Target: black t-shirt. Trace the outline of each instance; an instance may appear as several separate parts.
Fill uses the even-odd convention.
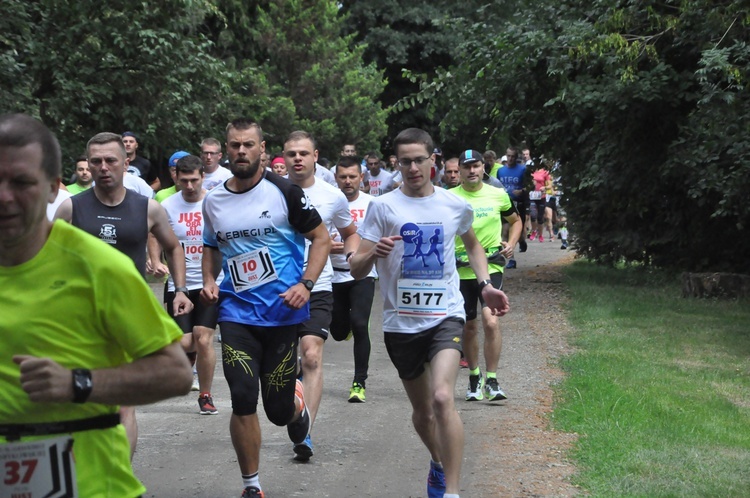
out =
[[[128,173],[133,174],[140,177],[148,183],[149,185],[155,181],[158,176],[157,168],[153,167],[148,159],[136,155],[133,160],[130,161],[128,168]]]

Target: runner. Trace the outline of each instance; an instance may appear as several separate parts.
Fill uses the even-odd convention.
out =
[[[309,318],[310,291],[327,261],[331,243],[329,235],[318,214],[299,187],[260,166],[260,154],[266,150],[260,125],[251,119],[239,118],[228,124],[226,145],[233,177],[206,194],[203,205],[204,225],[203,283],[202,297],[211,303],[219,302],[219,322],[222,334],[222,357],[224,374],[229,385],[232,402],[230,432],[243,480],[243,497],[264,497],[259,478],[261,438],[257,409],[259,393],[268,419],[277,426],[285,425],[294,444],[302,444],[310,431],[311,420],[305,402],[302,383],[295,380],[299,325]],[[306,238],[311,241],[307,266],[303,271]],[[219,287],[216,280],[222,267],[226,276]]]
[[[428,497],[458,497],[460,473],[464,442],[463,425],[454,403],[454,397],[465,317],[455,262],[455,236],[459,235],[464,242],[470,263],[480,281],[479,290],[492,313],[503,315],[510,309],[504,293],[490,285],[486,256],[471,227],[473,217],[471,207],[462,199],[443,189],[436,189],[430,181],[430,172],[434,165],[433,143],[430,135],[421,129],[412,128],[401,131],[393,144],[404,179],[401,189],[372,201],[360,232],[363,239],[355,255],[350,259],[351,273],[357,279],[366,277],[376,263],[384,302],[383,330],[388,353],[401,379],[413,409],[412,420],[416,430],[432,457],[427,485]],[[415,233],[429,231],[437,236],[436,248],[442,250],[442,264],[435,258],[426,259],[427,265],[405,255],[417,253]]]
[[[473,208],[475,216],[472,226],[480,243],[488,257],[489,264],[488,271],[494,288],[502,289],[504,260],[513,256],[513,249],[521,236],[522,222],[506,191],[482,183],[483,168],[481,152],[466,149],[459,157],[461,185],[450,191],[466,200]],[[480,292],[475,273],[469,267],[463,242],[456,238],[456,259],[460,261],[458,270],[467,322],[464,327],[464,353],[469,369],[469,386],[466,396],[467,401],[483,400],[485,393],[489,401],[508,399],[499,385],[496,374],[502,348],[502,336],[497,318],[486,306]],[[477,324],[477,299],[481,305],[482,325],[484,333],[484,353],[487,379],[485,383],[479,368],[479,348]],[[503,217],[511,227],[508,242],[502,242],[502,221]]]
[[[42,496],[121,497],[130,498],[143,495],[146,490],[132,472],[127,434],[119,421],[117,404],[147,404],[189,392],[190,368],[178,343],[181,333],[160,305],[128,257],[82,231],[64,222],[49,223],[45,215],[46,205],[55,197],[61,173],[61,152],[56,138],[42,123],[24,114],[0,116],[0,198],[0,300],[4,304],[0,319],[0,399],[0,457],[4,478],[0,491],[2,497]]]
[[[174,319],[183,331],[182,345],[187,353],[197,353],[196,369],[198,374],[199,392],[198,402],[200,414],[205,415],[219,414],[213,402],[211,390],[216,362],[216,355],[213,345],[214,334],[217,323],[218,310],[215,304],[206,305],[199,298],[202,287],[201,263],[203,250],[203,223],[202,206],[206,190],[202,188],[204,176],[204,165],[199,157],[188,155],[177,160],[175,167],[175,180],[180,192],[164,200],[162,204],[168,215],[169,222],[185,253],[187,298],[195,305],[191,313],[178,316]],[[169,315],[173,314],[172,304],[175,294],[175,282],[170,274],[165,291],[165,301]]]
[[[173,305],[175,314],[186,314],[192,310],[193,305],[185,294],[185,265],[182,247],[172,231],[165,211],[158,202],[135,193],[125,187],[124,178],[138,178],[127,173],[127,159],[125,147],[119,134],[104,132],[96,135],[89,140],[86,148],[89,165],[94,181],[94,187],[63,201],[55,216],[66,221],[111,245],[131,258],[139,272],[145,276],[146,270],[146,246],[148,235],[152,234],[165,250],[170,273],[174,276],[177,287]],[[131,454],[135,453],[138,433],[135,408],[131,406],[121,406],[121,414],[131,445]],[[151,261],[158,261],[160,255],[152,254]]]
[[[340,241],[331,248],[331,253],[348,254],[355,252],[361,238],[356,231],[345,195],[338,189],[332,187],[315,175],[318,152],[314,137],[309,133],[302,131],[295,131],[288,136],[284,144],[284,155],[290,181],[302,188],[319,214],[331,237],[340,236]],[[322,396],[323,384],[323,346],[329,334],[331,324],[333,303],[332,284],[333,269],[330,260],[326,257],[326,264],[310,294],[310,317],[300,328],[300,350],[302,379],[312,426],[315,420]],[[313,455],[312,441],[309,435],[303,443],[294,445],[295,460],[306,461]]]
[[[353,339],[354,365],[354,376],[347,400],[351,403],[363,403],[366,399],[366,380],[368,375],[371,346],[369,331],[369,322],[374,294],[376,273],[374,268],[365,279],[355,280],[350,274],[348,261],[350,254],[332,254],[331,259],[334,272],[332,281],[333,293],[333,316],[330,329],[332,337],[337,341]],[[337,181],[340,189],[346,196],[353,221],[358,228],[363,221],[372,196],[360,191],[358,187],[362,179],[362,175],[359,162],[353,157],[340,157],[335,169]],[[337,241],[338,237],[334,235],[334,244],[342,244]]]

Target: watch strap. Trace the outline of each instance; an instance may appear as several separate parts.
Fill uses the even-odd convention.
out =
[[[91,393],[93,388],[92,375],[91,371],[88,369],[72,369],[73,395],[73,403],[85,403]]]

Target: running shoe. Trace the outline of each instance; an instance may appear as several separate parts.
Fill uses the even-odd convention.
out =
[[[525,240],[521,240],[517,243],[519,243],[519,248],[522,253],[527,251],[528,246]]]
[[[567,241],[564,241],[562,244],[560,249],[563,250],[567,249],[568,247]]]
[[[199,395],[198,402],[201,415],[217,415],[218,411],[214,405],[212,397],[210,393]]]
[[[446,490],[445,475],[442,468],[437,468],[433,462],[431,462],[427,482],[427,494],[428,498],[443,498]]]
[[[194,372],[193,375],[193,381],[191,387],[191,391],[199,391],[200,389],[198,376],[196,372]]]
[[[296,382],[295,397],[300,401],[301,411],[301,415],[295,421],[291,422],[287,425],[287,430],[291,441],[296,445],[304,442],[309,433],[311,420],[306,406],[304,400],[304,392],[302,382],[298,380]]]
[[[536,236],[536,232],[532,232],[528,237],[528,239],[532,241],[535,240]]]
[[[313,447],[309,433],[302,443],[296,444],[294,445],[293,450],[295,454],[294,460],[301,462],[307,462],[313,455]]]
[[[509,259],[505,267],[507,269],[513,269],[517,267],[515,259]]]
[[[461,357],[460,361],[459,362],[459,367],[462,368],[468,368],[469,366],[467,360],[466,361],[465,357]]]
[[[348,402],[353,403],[365,403],[365,387],[358,382],[353,382],[349,395]]]
[[[544,242],[544,238],[543,235],[540,234],[539,237],[539,242]]]
[[[487,378],[484,386],[484,390],[489,401],[503,400],[507,399],[507,397],[503,390],[500,387],[496,378]]]
[[[254,486],[249,486],[244,489],[242,494],[240,498],[249,498],[253,497],[258,498],[264,498],[265,496],[261,490]]]
[[[483,395],[482,390],[484,383],[483,379],[481,371],[479,375],[469,375],[469,386],[466,395],[466,401],[475,401],[484,399]]]

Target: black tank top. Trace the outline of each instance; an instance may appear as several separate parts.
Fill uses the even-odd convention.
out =
[[[108,206],[100,202],[92,188],[72,197],[72,224],[91,234],[114,247],[131,258],[139,272],[145,276],[146,256],[146,245],[148,233],[148,198],[127,189],[126,194],[122,202],[116,206]]]

